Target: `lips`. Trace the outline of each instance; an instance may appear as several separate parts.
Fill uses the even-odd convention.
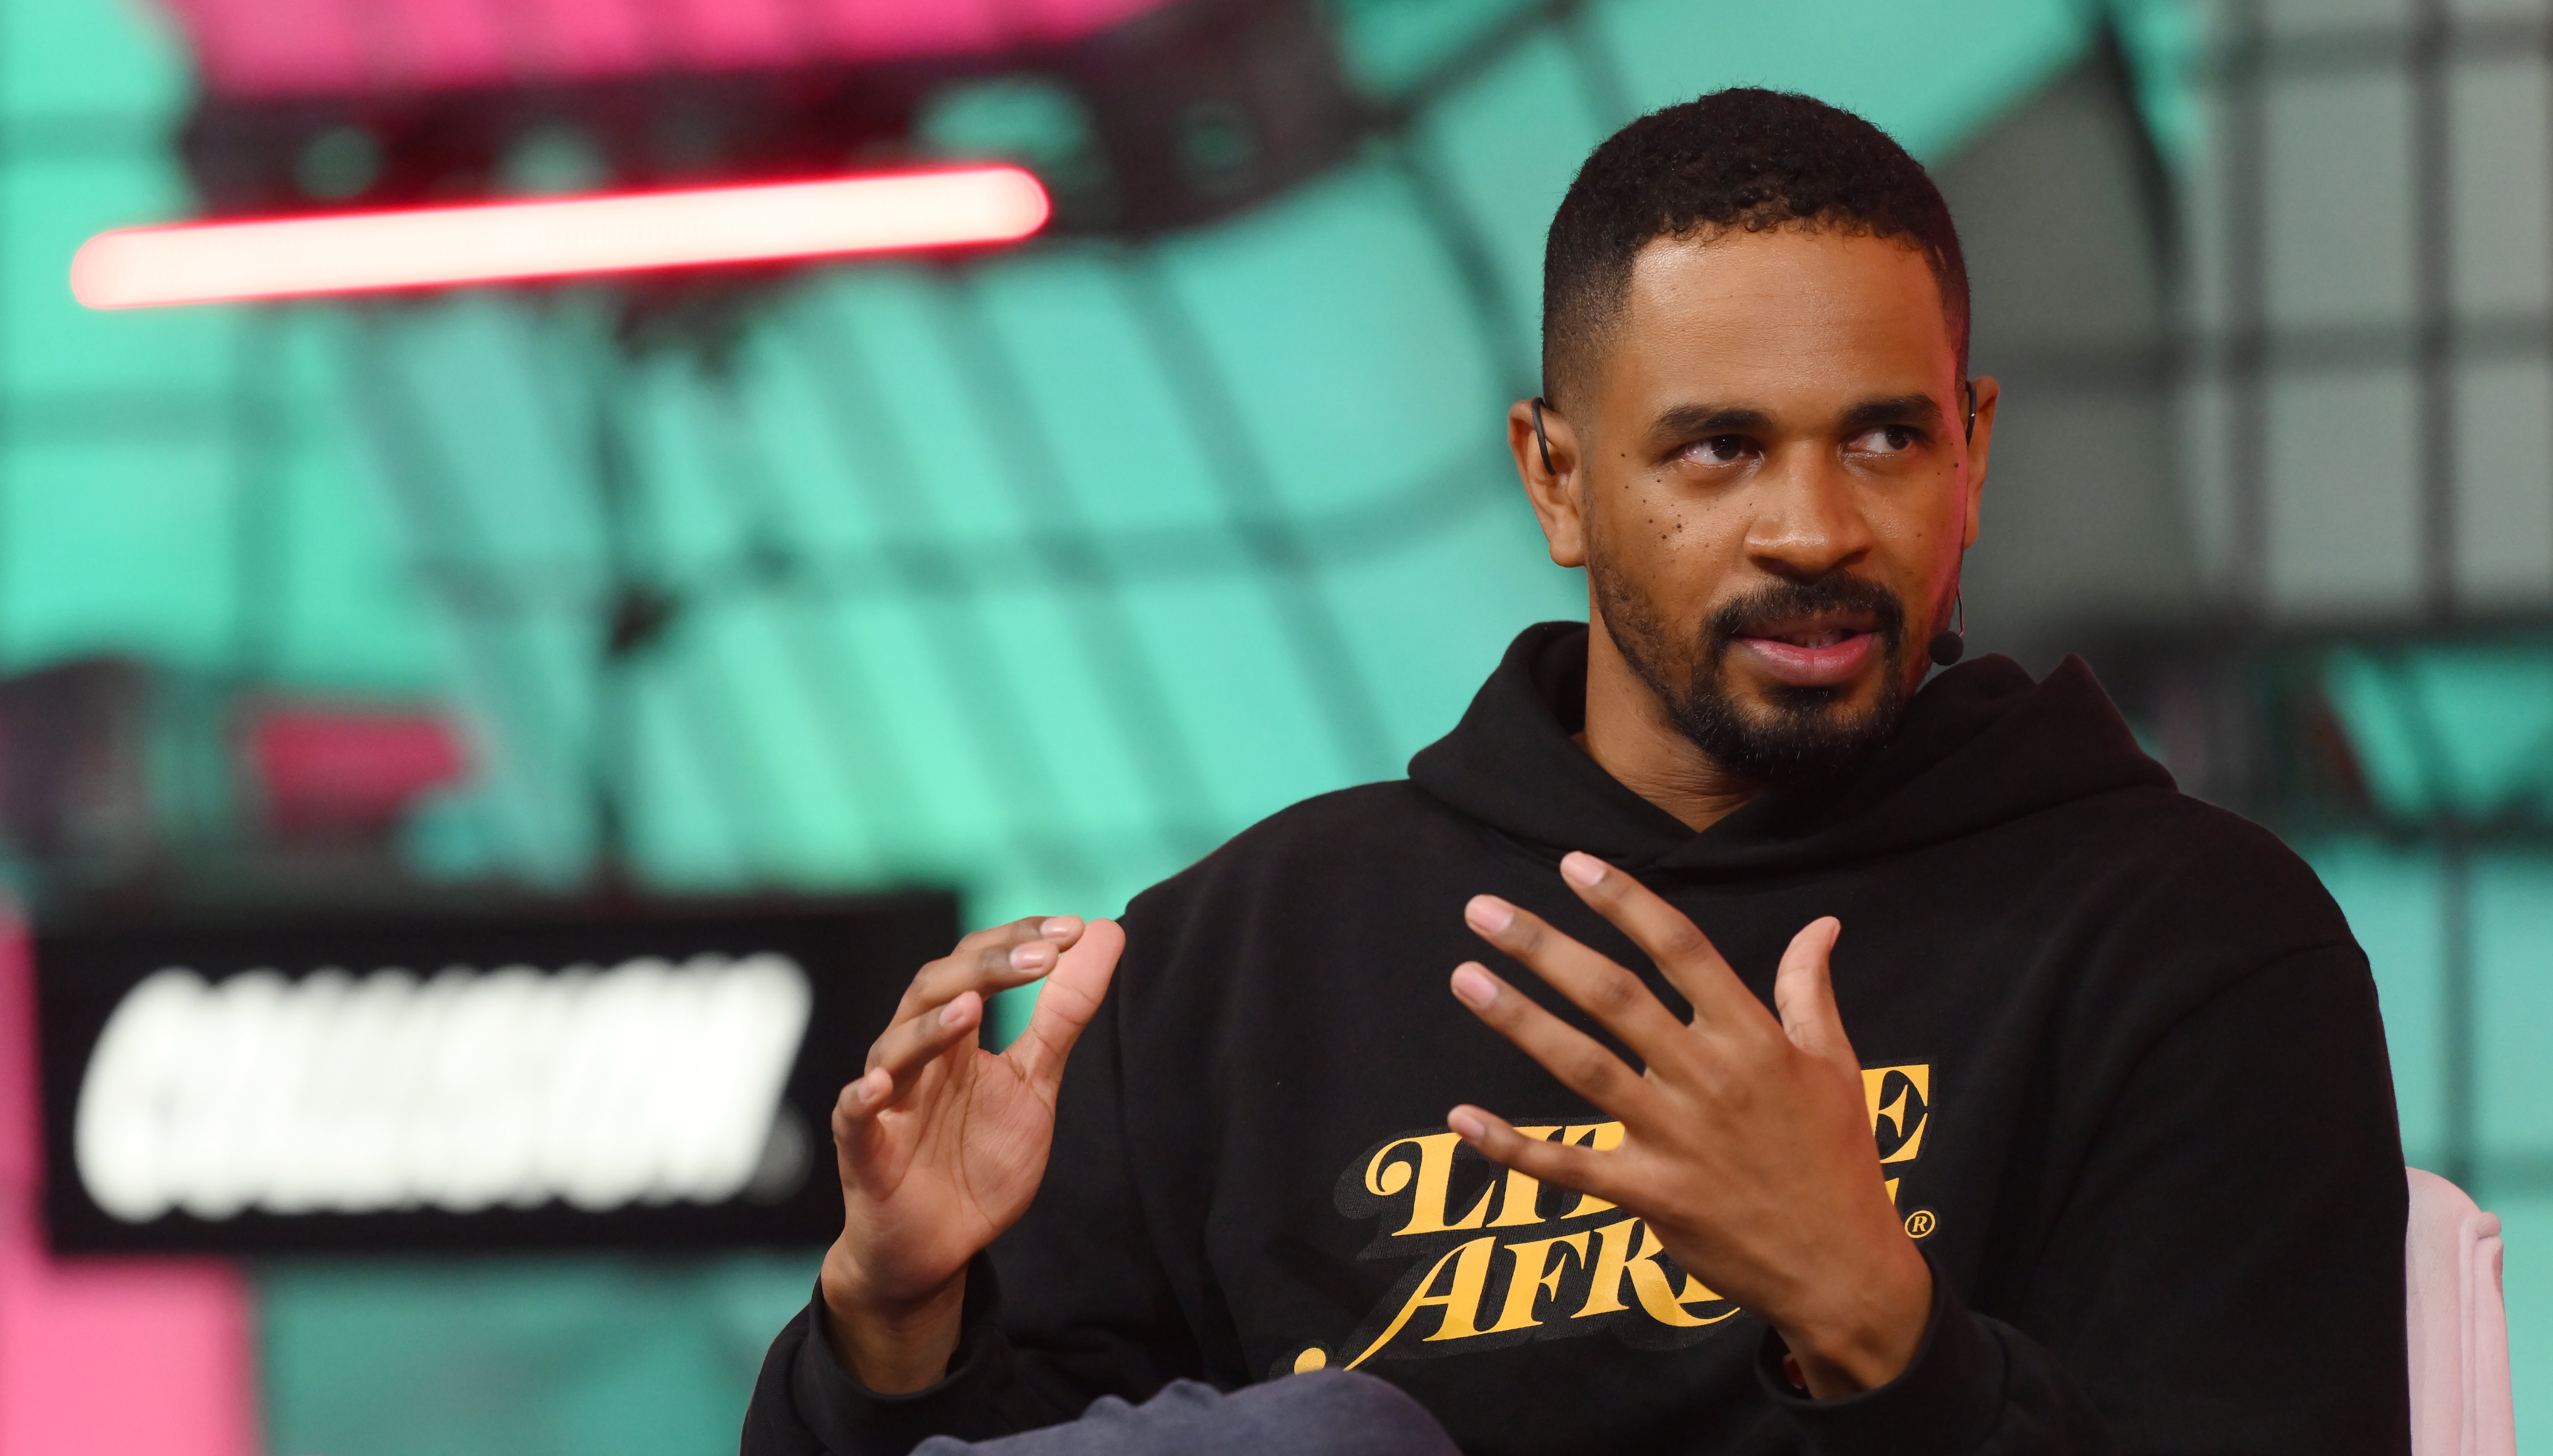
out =
[[[1859,613],[1847,618],[1825,617],[1768,623],[1732,635],[1730,651],[1743,656],[1761,674],[1789,685],[1809,687],[1837,686],[1857,677],[1879,643],[1875,624]]]

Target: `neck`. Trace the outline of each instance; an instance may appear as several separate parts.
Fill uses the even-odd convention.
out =
[[[1591,613],[1585,725],[1574,741],[1613,778],[1698,832],[1729,814],[1763,790],[1761,784],[1730,774],[1675,728],[1663,704],[1622,656],[1599,613]]]

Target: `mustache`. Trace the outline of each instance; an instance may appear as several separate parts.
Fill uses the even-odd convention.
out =
[[[1779,580],[1720,605],[1704,623],[1704,638],[1711,660],[1721,658],[1737,637],[1764,635],[1770,627],[1788,618],[1819,613],[1856,613],[1870,616],[1875,632],[1893,653],[1903,637],[1907,611],[1896,595],[1879,582],[1837,572],[1809,581]]]

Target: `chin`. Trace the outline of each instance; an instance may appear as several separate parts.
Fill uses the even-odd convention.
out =
[[[1738,685],[1735,695],[1746,718],[1764,728],[1813,722],[1839,728],[1864,720],[1877,713],[1887,696],[1885,666],[1874,663],[1872,669],[1840,684],[1805,685],[1756,676]]]
[[[1807,686],[1753,677],[1714,682],[1712,674],[1697,675],[1668,704],[1680,732],[1715,761],[1739,777],[1768,784],[1810,786],[1832,783],[1848,776],[1895,733],[1907,697],[1883,665],[1843,684]]]

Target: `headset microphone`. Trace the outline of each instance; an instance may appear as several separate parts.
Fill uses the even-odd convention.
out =
[[[1964,654],[1964,617],[1963,594],[1954,593],[1954,609],[1955,627],[1945,627],[1934,635],[1928,643],[1928,655],[1935,665],[1945,668],[1956,664]]]
[[[1928,656],[1937,666],[1947,668],[1957,663],[1964,654],[1964,617],[1963,594],[1954,592],[1954,613],[1955,627],[1946,627],[1935,634],[1928,643]],[[1974,382],[1963,380],[1966,397],[1965,439],[1972,444],[1977,410],[1977,397]]]

